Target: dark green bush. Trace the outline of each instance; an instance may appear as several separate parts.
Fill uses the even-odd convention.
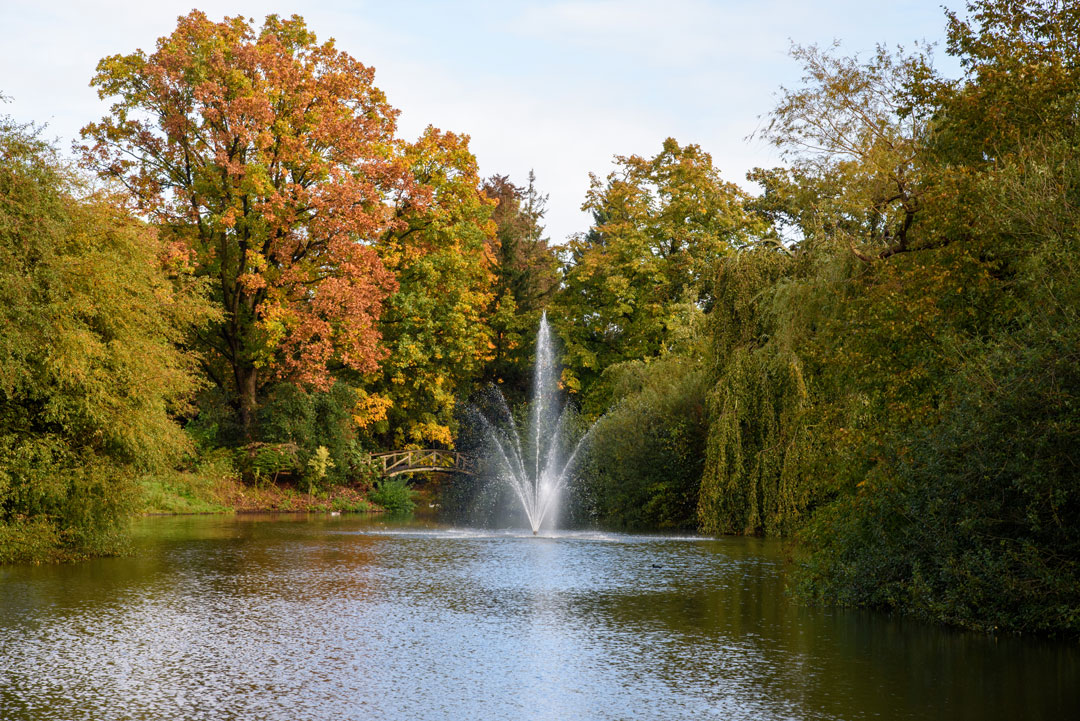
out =
[[[245,477],[259,481],[276,482],[280,476],[296,477],[300,475],[302,468],[299,458],[299,450],[295,443],[250,443],[238,450],[239,466]]]
[[[367,479],[369,475],[365,463],[366,456],[356,439],[356,424],[351,415],[356,403],[355,391],[347,384],[339,381],[327,392],[308,392],[290,383],[279,384],[270,391],[259,413],[260,440],[267,443],[292,444],[296,447],[297,469],[307,469],[320,446],[327,448],[332,466],[327,466],[324,482],[330,484]]]
[[[416,492],[411,488],[407,481],[399,478],[389,478],[379,481],[369,496],[370,500],[390,513],[401,514],[412,512],[416,506],[415,499]]]
[[[803,535],[808,551],[798,587],[804,597],[843,604],[895,609],[922,617],[974,629],[1080,634],[1080,397],[1080,233],[1056,222],[1049,211],[1020,218],[1002,229],[1023,239],[1040,239],[1017,264],[1015,313],[985,338],[970,338],[948,350],[958,359],[937,423],[895,440],[890,453],[854,496],[841,499],[818,515]],[[1034,205],[1037,199],[1024,193],[1022,206]],[[1073,165],[1076,180],[1080,181],[1080,166]]]
[[[696,521],[696,509],[703,464],[706,427],[704,399],[704,373],[697,361],[677,356],[656,361],[631,363],[617,370],[621,378],[613,384],[615,404],[597,423],[589,436],[587,455],[579,473],[584,491],[597,518],[604,523],[631,528],[694,528]]]

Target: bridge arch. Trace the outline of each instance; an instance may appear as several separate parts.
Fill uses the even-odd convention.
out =
[[[372,454],[372,458],[380,463],[383,477],[390,477],[408,473],[432,471],[452,472],[475,475],[474,465],[470,457],[458,452],[439,449],[413,449],[415,450],[394,451]]]

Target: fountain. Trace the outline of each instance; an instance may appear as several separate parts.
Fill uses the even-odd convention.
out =
[[[550,330],[545,311],[542,317],[537,338],[532,395],[525,429],[520,429],[501,392],[495,388],[497,407],[503,417],[499,423],[480,415],[488,434],[496,466],[496,475],[517,497],[535,536],[545,521],[552,521],[574,461],[588,434],[587,432],[566,454],[563,443],[570,406],[559,404],[558,380]]]

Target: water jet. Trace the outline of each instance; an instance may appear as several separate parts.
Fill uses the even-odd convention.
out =
[[[571,412],[569,405],[559,403],[558,368],[554,355],[550,328],[545,312],[542,316],[537,337],[532,390],[527,422],[521,429],[500,390],[494,389],[496,404],[502,417],[499,422],[480,416],[488,435],[495,463],[495,477],[512,491],[519,501],[534,536],[545,522],[554,522],[560,497],[567,484],[573,464],[590,432],[585,433],[564,457],[564,437],[567,431],[566,424]]]

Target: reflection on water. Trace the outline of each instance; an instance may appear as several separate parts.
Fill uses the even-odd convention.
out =
[[[103,559],[73,566],[0,569],[0,715],[2,719],[642,719],[1059,719],[1080,717],[1080,654],[1075,644],[952,632],[875,615],[800,608],[785,601],[780,547],[757,539],[704,539],[573,532],[536,537],[527,532],[480,532],[417,524],[391,525],[364,518],[255,517],[147,519],[141,526],[140,554],[132,558]]]

